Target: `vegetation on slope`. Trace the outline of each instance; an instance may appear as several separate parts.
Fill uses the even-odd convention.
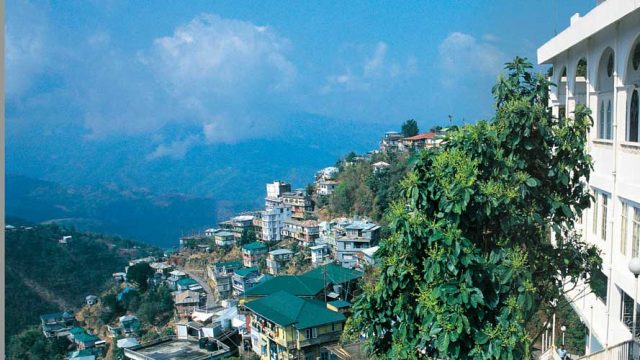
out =
[[[544,77],[530,73],[532,66],[523,59],[517,58],[507,65],[508,75],[500,78],[493,92],[496,99],[496,115],[492,122],[482,121],[449,133],[440,148],[423,153],[411,172],[402,182],[401,198],[390,210],[390,228],[393,234],[381,244],[378,254],[381,271],[379,279],[366,287],[354,305],[350,332],[366,334],[370,352],[383,358],[414,359],[422,357],[424,351],[434,358],[521,359],[530,357],[531,347],[541,333],[528,330],[528,326],[540,311],[550,315],[557,312],[558,299],[563,296],[564,285],[587,279],[600,269],[601,261],[596,248],[582,242],[573,229],[574,222],[589,205],[590,199],[584,179],[588,179],[592,164],[585,141],[590,122],[588,109],[578,105],[573,119],[553,118],[547,106],[549,83]],[[556,245],[549,242],[549,230],[554,232]]]
[[[39,323],[39,315],[47,313],[80,308],[89,294],[97,295],[103,290],[114,272],[123,271],[130,257],[144,256],[155,249],[120,238],[80,232],[54,225],[34,225],[29,227],[20,227],[6,231],[6,309],[6,336],[7,340],[29,326]],[[72,236],[71,240],[66,245],[58,242],[64,236]]]

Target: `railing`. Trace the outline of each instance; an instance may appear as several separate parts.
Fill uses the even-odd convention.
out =
[[[540,360],[564,360],[558,355],[556,347],[555,346],[551,346],[549,349],[540,356]]]
[[[583,360],[636,360],[640,359],[640,342],[629,340],[622,343],[615,345],[603,350],[589,354],[579,358]]]

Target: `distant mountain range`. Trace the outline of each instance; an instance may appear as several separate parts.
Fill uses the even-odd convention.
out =
[[[120,139],[87,140],[75,129],[59,129],[32,136],[15,131],[7,137],[7,175],[6,182],[6,214],[37,222],[53,221],[73,224],[83,229],[121,235],[163,247],[175,245],[180,234],[210,227],[240,211],[262,208],[266,183],[278,179],[291,182],[294,187],[302,187],[313,181],[314,171],[332,165],[350,150],[360,153],[376,148],[380,137],[387,127],[383,125],[364,124],[302,114],[283,121],[275,135],[260,139],[250,139],[231,144],[196,144],[185,153],[153,158],[147,156],[158,147],[148,137],[128,137]],[[164,143],[178,139],[185,129],[175,129],[164,134]]]

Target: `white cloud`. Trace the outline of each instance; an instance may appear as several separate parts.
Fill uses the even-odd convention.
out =
[[[459,32],[455,32],[448,35],[438,47],[440,66],[444,72],[443,81],[447,85],[454,85],[460,80],[468,79],[468,77],[489,76],[494,77],[502,70],[505,57],[504,53],[494,44],[498,39],[490,35],[485,36],[483,40],[479,40],[471,35]]]
[[[367,91],[374,87],[384,87],[390,85],[396,78],[405,78],[417,73],[417,61],[415,57],[409,55],[404,61],[400,61],[393,59],[389,59],[389,46],[384,42],[378,42],[373,50],[360,46],[347,46],[345,51],[349,52],[346,57],[351,57],[355,54],[365,58],[355,62],[357,66],[353,67],[353,61],[346,63],[343,67],[344,69],[342,73],[329,75],[326,79],[326,83],[321,89],[321,94],[326,94],[338,91]],[[361,54],[367,50],[366,54]]]
[[[36,76],[43,72],[48,60],[47,35],[48,23],[42,9],[26,1],[18,0],[7,5],[7,13],[12,12],[6,17],[5,38],[5,90],[8,97],[19,96],[30,88]]]
[[[156,147],[154,151],[146,156],[146,160],[153,160],[164,157],[168,157],[174,159],[182,159],[187,153],[191,147],[195,145],[199,141],[198,136],[192,135],[179,140],[175,140],[167,144],[161,144]]]
[[[296,78],[296,68],[286,55],[290,47],[289,41],[279,36],[269,27],[255,25],[249,22],[222,18],[217,15],[207,14],[198,16],[188,23],[177,27],[172,35],[154,39],[148,48],[139,50],[132,55],[124,53],[113,45],[107,32],[98,32],[86,38],[85,54],[79,61],[78,68],[72,71],[78,94],[77,100],[85,112],[85,126],[89,131],[89,138],[98,138],[122,134],[132,135],[157,131],[168,125],[175,124],[201,130],[198,139],[210,142],[233,142],[241,139],[264,135],[275,127],[267,125],[274,121],[272,108],[288,97],[280,95],[290,90]],[[178,142],[169,146],[159,147],[152,157],[165,156],[165,151],[187,143]],[[266,126],[254,126],[256,122],[262,122]],[[211,135],[213,128],[217,136]]]
[[[142,56],[142,60],[150,66],[176,96],[180,96],[186,93],[192,94],[198,86],[206,85],[202,90],[214,94],[240,94],[249,87],[261,86],[261,90],[280,90],[286,88],[295,80],[296,67],[287,59],[285,53],[290,47],[288,40],[280,37],[269,27],[255,25],[249,22],[222,18],[217,15],[207,14],[198,16],[189,23],[177,28],[172,36],[155,39],[152,50]]]

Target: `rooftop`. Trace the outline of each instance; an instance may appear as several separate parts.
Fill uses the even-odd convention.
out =
[[[125,350],[125,354],[131,354],[140,358],[151,360],[187,360],[206,359],[213,358],[228,352],[228,348],[215,351],[209,351],[205,349],[200,349],[198,342],[194,341],[173,339],[164,339],[166,340],[151,343],[147,345],[138,346]]]
[[[246,303],[245,306],[255,313],[275,323],[284,327],[293,325],[298,329],[303,329],[336,322],[341,322],[345,320],[344,315],[327,309],[324,303],[315,300],[303,299],[295,296],[285,291],[280,291],[269,296]]]
[[[243,250],[247,250],[249,251],[265,249],[268,247],[264,244],[256,241],[248,244],[243,245],[242,248]]]
[[[327,281],[333,284],[341,284],[353,280],[357,279],[363,276],[362,272],[357,270],[345,268],[341,266],[337,265],[333,263],[329,263],[318,267],[305,273],[304,276],[321,280],[322,282],[324,275],[323,273],[326,268],[326,275]]]
[[[231,232],[227,231],[219,231],[215,233],[215,236],[226,237],[233,236],[235,235]]]
[[[249,268],[243,268],[237,269],[235,270],[235,274],[244,277],[252,273],[257,273],[259,272],[257,268],[255,267],[251,267]]]
[[[238,259],[239,260],[234,260],[223,262],[218,262],[214,263],[214,266],[217,267],[221,268],[222,267],[241,267],[243,263],[242,260]]]
[[[197,281],[191,278],[184,278],[177,281],[176,284],[182,286],[187,286],[191,285],[198,284]]]
[[[302,296],[313,297],[320,293],[324,287],[324,283],[322,278],[309,277],[304,275],[284,275],[280,276],[277,276],[245,291],[245,296],[267,296],[281,291],[285,291],[295,296]]]
[[[336,300],[328,303],[330,305],[334,306],[334,307],[339,309],[342,308],[347,308],[351,306],[351,303],[348,302],[343,300]]]
[[[416,135],[411,137],[404,138],[404,140],[414,141],[426,139],[430,139],[436,137],[437,134],[434,132],[428,132],[430,133],[425,133]]]
[[[293,251],[292,251],[288,249],[277,249],[275,250],[271,251],[268,253],[275,256],[279,255],[282,255],[293,254]]]

